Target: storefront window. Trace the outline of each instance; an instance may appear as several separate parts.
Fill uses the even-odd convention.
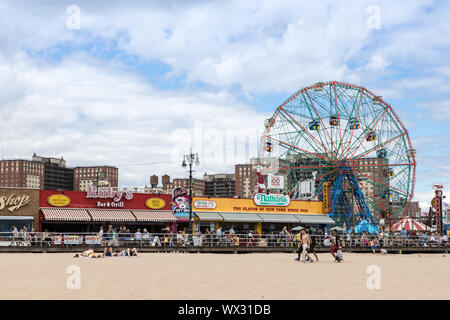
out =
[[[31,230],[33,223],[33,217],[20,217],[20,218],[13,216],[3,216],[1,217],[0,218],[0,232],[11,232],[12,230],[12,226],[15,226],[19,231],[23,229],[26,226],[29,232]]]

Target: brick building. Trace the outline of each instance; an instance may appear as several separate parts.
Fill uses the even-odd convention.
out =
[[[235,196],[242,198],[251,198],[255,192],[256,178],[256,172],[254,164],[250,163],[251,164],[239,164],[235,165]]]
[[[13,160],[0,160],[0,187],[11,187],[22,188],[39,189],[43,189],[45,184],[45,164],[43,163],[28,160],[18,159]]]
[[[175,178],[171,183],[170,178],[170,176],[166,175],[162,175],[162,189],[167,192],[171,193],[174,188],[180,187],[184,188],[189,191],[189,179],[187,178]],[[192,179],[192,183],[193,195],[196,196],[201,196],[205,195],[205,182],[206,181],[194,178]]]
[[[66,168],[66,162],[62,156],[60,159],[56,158],[52,158],[37,156],[35,153],[32,158],[32,162],[38,162],[43,163],[45,167],[44,180],[44,189],[49,190],[74,190],[74,183],[73,179],[74,175],[74,172],[73,168]]]
[[[17,159],[11,160],[0,160],[0,187],[9,187],[52,190],[65,190],[86,191],[88,185],[97,185],[97,181],[104,182],[99,185],[115,187],[118,187],[118,168],[110,166],[100,166],[86,167],[66,168],[66,162],[63,157],[59,158],[44,157],[33,154],[32,160]]]
[[[203,179],[205,182],[205,195],[215,197],[235,197],[235,174],[217,174],[207,175],[205,172]]]
[[[94,166],[90,167],[74,167],[74,191],[86,191],[88,186],[93,185],[97,186],[112,187],[118,187],[118,168],[110,166]]]

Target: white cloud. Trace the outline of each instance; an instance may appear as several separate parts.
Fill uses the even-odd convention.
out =
[[[75,45],[106,41],[118,42],[119,48],[128,53],[149,61],[156,59],[169,65],[172,69],[171,75],[185,75],[189,82],[201,81],[225,89],[239,84],[245,93],[291,92],[306,84],[332,79],[354,81],[377,78],[388,72],[390,67],[420,62],[425,65],[442,65],[442,50],[450,48],[450,42],[436,33],[448,30],[445,17],[449,10],[445,5],[429,13],[424,10],[431,7],[432,1],[410,1],[402,3],[387,1],[377,1],[381,16],[381,29],[377,31],[367,28],[367,8],[374,3],[355,1],[323,1],[319,2],[281,1],[202,1],[188,2],[178,1],[169,4],[138,2],[133,6],[116,0],[105,6],[85,1],[80,1],[82,25],[80,31],[66,30],[65,23],[67,16],[64,5],[54,6],[53,2],[42,1],[40,6],[30,6],[28,2],[12,2],[3,11],[0,40],[7,44],[6,48],[30,48],[34,50],[44,50],[56,44],[65,43]],[[18,15],[24,18],[19,24],[15,22]]]
[[[33,151],[45,156],[64,156],[69,165],[113,164],[119,167],[121,184],[145,184],[151,174],[170,174],[185,175],[180,166],[182,155],[189,151],[190,143],[186,139],[197,123],[203,125],[196,142],[203,166],[234,172],[235,159],[248,159],[250,155],[241,148],[238,156],[231,153],[235,146],[230,143],[231,139],[253,139],[250,143],[256,146],[256,140],[262,131],[263,121],[268,115],[256,111],[223,92],[218,93],[160,90],[155,90],[143,79],[112,65],[75,55],[53,65],[34,65],[28,60],[15,61],[14,67],[0,66],[6,82],[13,79],[16,99],[2,97],[7,103],[0,104],[2,136],[2,143],[6,158],[30,158]],[[218,158],[216,145],[208,143],[212,132],[220,137],[220,147],[227,143],[227,157]],[[146,166],[132,164],[154,163]],[[178,137],[177,132],[184,135]],[[186,140],[186,144],[179,143]]]

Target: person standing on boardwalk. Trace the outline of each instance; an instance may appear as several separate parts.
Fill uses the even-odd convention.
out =
[[[373,253],[375,254],[376,253],[375,250],[375,244],[373,238],[372,238],[369,243],[370,248]]]
[[[12,228],[12,240],[10,244],[12,246],[17,246],[18,244],[19,233],[15,225],[13,225]]]

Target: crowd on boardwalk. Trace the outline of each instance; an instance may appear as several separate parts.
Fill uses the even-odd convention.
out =
[[[132,231],[124,226],[117,228],[110,226],[105,230],[101,227],[97,233],[82,234],[72,233],[49,233],[46,229],[44,232],[28,231],[26,227],[20,230],[13,226],[11,232],[0,234],[0,240],[9,241],[9,246],[48,246],[84,244],[106,246],[136,246],[143,247],[148,246],[165,247],[194,246],[213,246],[217,247],[228,246],[269,247],[298,247],[301,241],[300,232],[283,227],[280,231],[261,234],[255,231],[250,231],[237,233],[232,225],[227,231],[220,227],[214,233],[207,229],[203,232],[197,232],[193,234],[188,234],[185,229],[178,232],[174,232],[167,228],[164,233],[151,233],[146,229],[138,228]],[[324,229],[311,229],[309,231],[309,236],[318,247],[332,247],[334,237],[338,240],[342,247],[394,247],[409,246],[434,247],[447,246],[448,242],[447,234],[441,236],[436,233],[428,232],[407,231],[403,229],[399,232],[390,233],[386,231],[372,234],[365,232],[359,234],[351,233],[326,233]]]

